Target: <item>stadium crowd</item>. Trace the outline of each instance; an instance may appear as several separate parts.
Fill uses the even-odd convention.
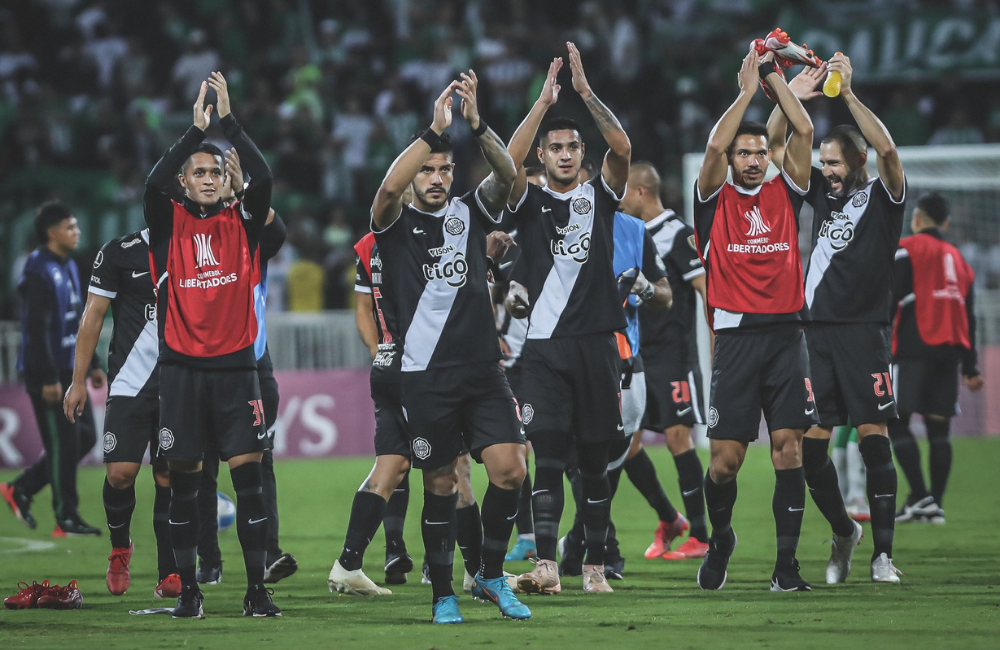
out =
[[[993,0],[830,2],[628,0],[621,2],[438,0],[273,0],[240,4],[233,0],[125,1],[38,0],[0,12],[0,216],[7,225],[56,193],[84,214],[130,213],[135,220],[145,174],[189,115],[188,89],[211,70],[222,70],[275,175],[275,206],[289,223],[289,246],[273,264],[276,290],[287,285],[291,290],[272,301],[274,308],[306,311],[350,305],[354,254],[350,246],[367,227],[369,202],[388,164],[427,117],[433,94],[459,70],[473,67],[482,73],[482,113],[504,139],[509,137],[540,87],[551,51],[545,45],[572,38],[590,63],[591,78],[634,139],[636,159],[650,160],[664,173],[665,204],[680,205],[682,153],[700,151],[715,117],[725,108],[734,82],[727,66],[752,38],[775,27],[809,26],[809,19],[843,25],[861,16],[877,22],[905,8],[995,15],[1000,5]],[[899,146],[1000,142],[1000,94],[983,78],[954,76],[887,83],[862,74],[856,79],[867,101],[895,135]],[[0,273],[7,278],[0,290],[0,314],[11,318],[15,305],[11,283],[33,242],[18,242],[0,253]],[[464,191],[485,174],[480,167],[456,169],[456,190]],[[831,114],[813,115],[817,133],[844,119],[840,105],[826,105]],[[93,254],[104,234],[84,223],[84,249]],[[760,118],[771,108],[759,97],[748,115]],[[573,117],[586,115],[582,102],[568,102]],[[457,140],[458,151],[473,151],[471,137]],[[587,152],[596,161],[604,151]]]

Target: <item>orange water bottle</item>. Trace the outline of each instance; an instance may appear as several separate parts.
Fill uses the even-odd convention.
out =
[[[841,91],[841,86],[842,78],[841,73],[833,70],[831,70],[828,74],[822,89],[823,94],[829,97],[835,97],[839,95]]]

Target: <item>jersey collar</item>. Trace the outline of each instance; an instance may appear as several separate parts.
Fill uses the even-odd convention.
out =
[[[563,193],[558,192],[552,189],[547,185],[540,188],[558,200],[567,200],[581,189],[584,183],[578,183],[578,185],[572,189]]]
[[[450,197],[445,206],[437,211],[433,212],[427,212],[416,208],[412,202],[408,204],[409,208],[419,213],[435,217],[441,217],[445,216],[449,208],[451,203]]]
[[[664,222],[676,216],[675,212],[671,209],[668,208],[659,215],[645,224],[647,231],[655,228]]]
[[[754,196],[758,194],[763,186],[763,183],[755,188],[751,190],[742,187],[734,183],[727,181],[739,193],[748,196]]]

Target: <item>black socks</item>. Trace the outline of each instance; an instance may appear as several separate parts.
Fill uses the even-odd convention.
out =
[[[381,496],[374,492],[358,491],[354,497],[345,541],[339,560],[342,567],[350,572],[361,568],[366,550],[378,528],[381,524],[387,507],[386,502]]]
[[[103,502],[109,528],[112,547],[117,548],[126,548],[130,546],[130,525],[135,506],[135,489],[134,484],[124,489],[117,489],[112,486],[106,477],[103,488]]]
[[[249,462],[231,469],[231,477],[236,496],[236,527],[245,563],[248,586],[263,584],[266,556],[267,523],[268,519],[264,503],[262,483],[262,472],[260,462]]]
[[[831,525],[834,534],[843,537],[851,536],[855,532],[854,523],[847,514],[843,498],[839,486],[837,472],[828,454],[829,440],[804,437],[802,446],[803,467],[808,488],[813,500],[821,512]]]

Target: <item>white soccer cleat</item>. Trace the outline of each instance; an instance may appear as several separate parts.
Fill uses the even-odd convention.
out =
[[[835,584],[844,582],[850,573],[853,554],[863,535],[863,528],[856,521],[852,523],[855,529],[851,536],[843,536],[835,535],[831,541],[831,550],[830,559],[826,571],[826,584]]]
[[[604,593],[613,592],[612,588],[608,583],[605,574],[605,570],[603,565],[583,565],[583,591],[586,593]]]
[[[463,585],[463,591],[470,594],[474,583],[474,577],[469,574],[467,570],[464,570]]]
[[[558,594],[561,590],[557,563],[552,560],[538,559],[534,569],[530,572],[522,574],[517,579],[518,588],[524,593],[551,594]]]
[[[873,562],[871,566],[871,573],[872,581],[879,583],[899,584],[900,580],[899,576],[904,575],[903,573],[894,567],[892,559],[888,557],[885,553],[881,553]]]
[[[359,569],[352,571],[345,570],[337,559],[331,569],[328,579],[328,586],[331,593],[336,592],[344,594],[360,596],[388,596],[393,594],[390,590],[377,585],[364,574],[363,570]]]

